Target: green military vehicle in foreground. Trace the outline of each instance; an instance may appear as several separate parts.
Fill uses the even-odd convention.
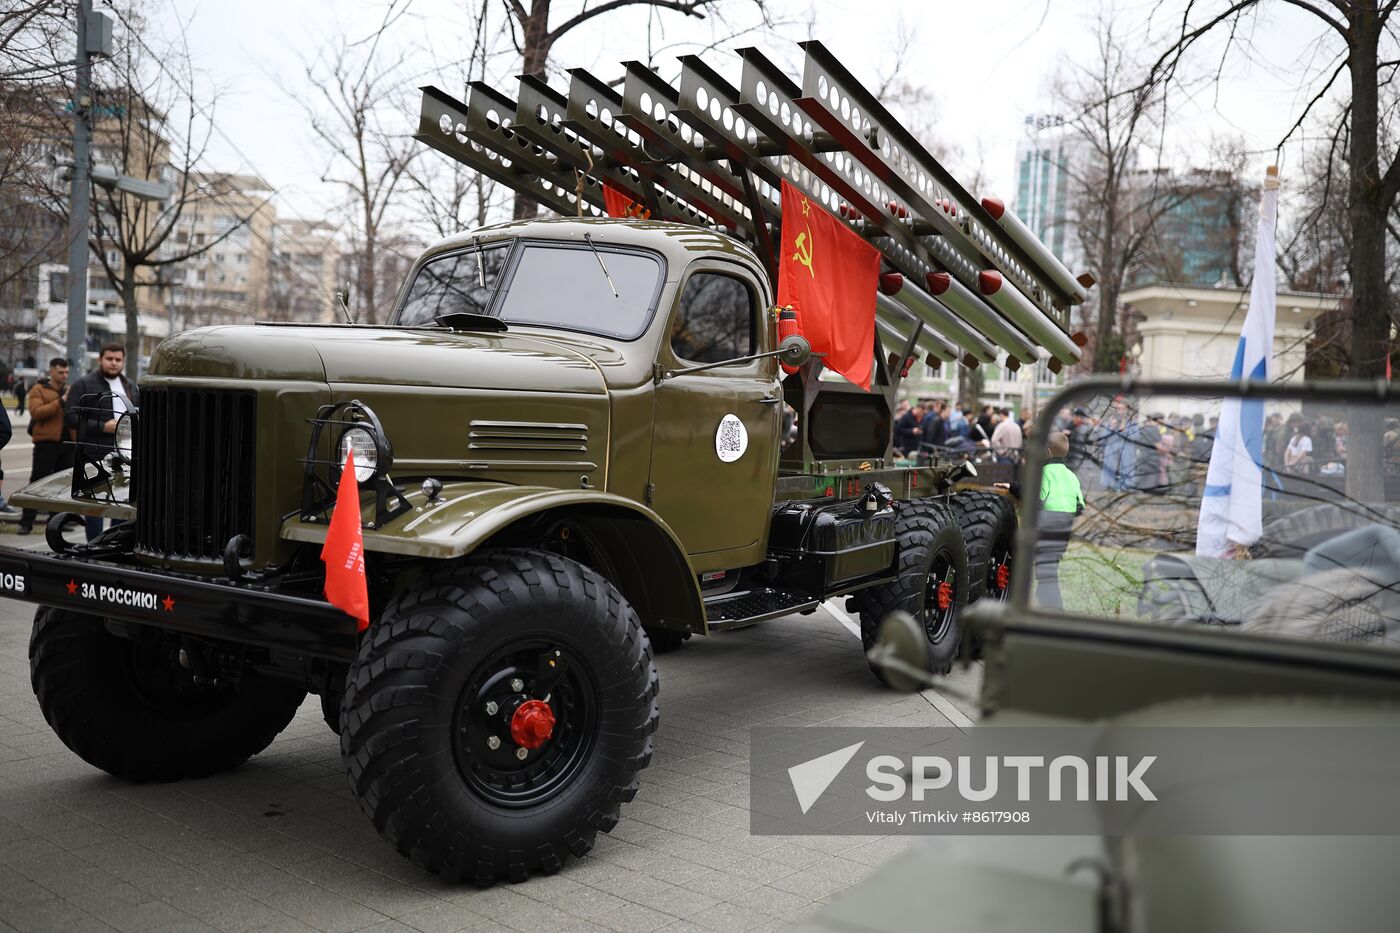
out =
[[[896,467],[890,437],[898,382],[916,360],[977,365],[1006,350],[1013,364],[1072,363],[1080,351],[1063,324],[1084,290],[1009,213],[977,203],[819,45],[809,42],[803,88],[747,50],[742,91],[688,58],[678,92],[633,63],[622,96],[578,70],[567,97],[524,78],[519,102],[476,84],[466,105],[426,88],[419,138],[568,218],[499,224],[437,243],[413,265],[386,326],[264,325],[197,329],[162,342],[142,383],[141,409],[124,417],[116,451],[29,486],[14,502],[56,514],[46,536],[54,554],[0,549],[5,594],[39,603],[31,646],[32,680],[45,716],[65,743],[93,765],[130,780],[172,780],[234,767],[266,747],[312,691],[338,735],[353,791],[381,834],[426,870],[485,883],[556,870],[614,825],[650,759],[659,712],[655,649],[850,596],[869,646],[877,622],[896,607],[918,615],[930,644],[930,670],[946,671],[959,647],[961,606],[1007,589],[1016,510],[998,492],[959,488],[974,471],[964,462]],[[828,379],[800,336],[780,337],[772,295],[779,180],[791,180],[877,246],[885,261],[872,391]],[[354,451],[372,621],[366,632],[324,600],[321,554],[347,453]],[[604,183],[640,204],[650,219],[603,219]],[[81,547],[64,536],[82,514],[118,520],[104,535]],[[796,412],[797,437],[785,444],[784,406]]]

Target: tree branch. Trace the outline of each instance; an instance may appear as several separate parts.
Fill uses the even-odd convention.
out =
[[[698,18],[704,18],[704,14],[698,10],[709,5],[715,0],[609,0],[596,7],[583,10],[548,33],[544,44],[551,45],[574,28],[595,17],[622,7],[641,4],[663,8]]]
[[[1350,28],[1308,0],[1281,0],[1285,3],[1310,12],[1320,19],[1336,32],[1345,40],[1350,40]]]

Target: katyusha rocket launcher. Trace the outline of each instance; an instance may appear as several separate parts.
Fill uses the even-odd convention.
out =
[[[976,199],[819,42],[807,41],[800,85],[753,47],[738,50],[743,67],[736,87],[695,56],[681,56],[678,85],[671,85],[638,61],[623,63],[622,91],[582,69],[572,69],[566,93],[535,77],[521,77],[516,98],[474,81],[464,103],[431,86],[424,88],[417,138],[513,190],[564,216],[605,216],[605,186],[642,206],[649,217],[722,229],[752,246],[776,280],[781,181],[788,180],[874,246],[883,258],[877,336],[890,346],[876,358],[902,359],[921,353],[930,364],[956,360],[970,366],[994,361],[1004,352],[1009,369],[1044,359],[1053,371],[1079,360],[1084,337],[1069,332],[1069,308],[1084,301],[1093,278],[1073,275],[1016,215],[995,198]]]

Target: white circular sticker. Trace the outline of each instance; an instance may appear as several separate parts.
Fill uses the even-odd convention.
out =
[[[731,413],[725,415],[719,424],[715,438],[716,454],[722,462],[732,462],[741,458],[746,450],[748,441],[746,430],[742,421],[735,415]]]

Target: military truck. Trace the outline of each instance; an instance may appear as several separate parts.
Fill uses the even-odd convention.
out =
[[[33,684],[45,716],[65,743],[92,765],[132,781],[173,780],[233,767],[265,748],[313,692],[339,739],[351,787],[377,830],[425,870],[484,883],[556,870],[615,824],[650,759],[659,710],[654,650],[848,597],[870,644],[877,620],[902,607],[923,620],[932,671],[946,671],[959,647],[961,607],[1009,586],[1015,505],[997,492],[960,487],[976,470],[964,463],[895,464],[890,418],[901,378],[915,362],[980,364],[1008,351],[1011,365],[1073,363],[1080,350],[1063,325],[1085,289],[1008,213],[978,203],[817,44],[809,42],[802,88],[753,50],[745,51],[742,91],[688,58],[678,92],[641,65],[627,64],[623,94],[576,70],[567,97],[524,77],[518,102],[477,83],[466,104],[425,88],[418,138],[561,215],[486,227],[438,242],[415,262],[384,325],[255,325],[200,328],[162,341],[109,453],[82,447],[75,470],[34,483],[13,501],[55,514],[46,530],[52,554],[0,549],[5,595],[40,603],[30,648]],[[779,181],[789,179],[877,246],[885,260],[872,391],[827,378],[800,334],[779,338],[773,274]],[[372,623],[364,631],[323,597],[322,550],[348,454],[353,453]],[[604,218],[605,184],[631,199],[647,217]],[[86,514],[116,521],[87,545],[66,534]],[[796,412],[796,438],[784,443],[784,408]]]

